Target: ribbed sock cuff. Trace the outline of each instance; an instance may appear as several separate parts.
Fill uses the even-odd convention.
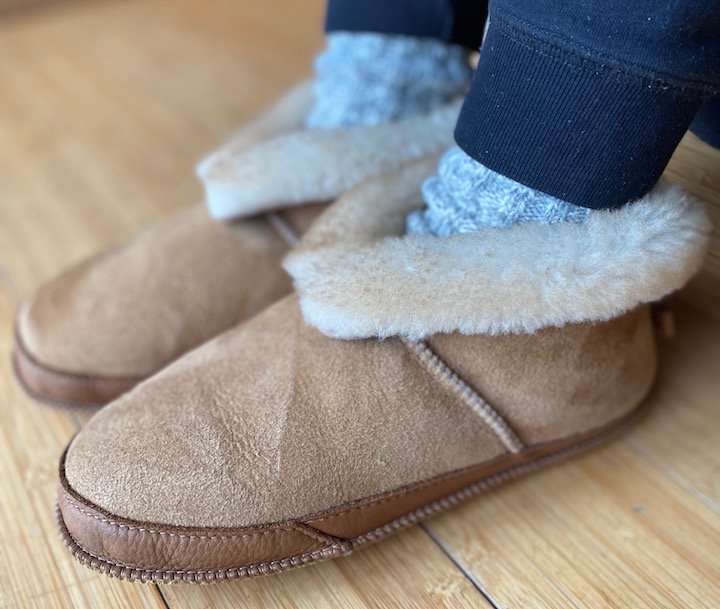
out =
[[[310,128],[340,129],[358,125],[378,125],[431,111],[458,98],[466,91],[472,74],[466,49],[436,39],[364,32],[334,32],[327,35],[327,48],[316,57],[315,103],[306,120],[306,126]]]
[[[456,142],[467,154],[491,169],[523,184],[568,202],[594,209],[615,208],[645,195],[657,181],[701,103],[702,93],[675,81],[671,83],[627,66],[612,65],[589,52],[568,48],[496,11],[493,13],[477,71],[459,118],[455,133]]]

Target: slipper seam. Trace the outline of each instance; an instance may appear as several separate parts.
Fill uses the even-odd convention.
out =
[[[472,411],[476,413],[492,431],[510,453],[519,455],[526,447],[506,420],[500,415],[496,409],[454,371],[426,342],[401,339],[403,344],[423,362],[424,368],[439,380],[441,384],[449,385],[452,391],[458,395]]]

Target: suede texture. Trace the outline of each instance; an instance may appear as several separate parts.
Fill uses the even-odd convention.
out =
[[[71,444],[66,461],[67,480],[79,494],[114,514],[133,519],[186,526],[244,526],[294,518],[495,457],[505,451],[494,435],[470,409],[425,371],[400,340],[332,341],[304,322],[295,296],[289,296],[259,315],[191,353],[97,414]]]
[[[96,415],[69,447],[64,468],[68,483],[84,499],[114,515],[145,522],[198,527],[235,527],[287,521],[509,454],[493,430],[452,385],[435,375],[407,343],[397,338],[348,341],[329,339],[303,321],[296,296],[292,294],[257,316],[189,354]],[[601,426],[633,410],[647,390],[655,371],[646,311],[637,311],[610,322],[569,326],[529,335],[489,336],[436,336],[430,342],[446,361],[456,365],[467,385],[488,388],[520,437],[530,442],[562,439]]]
[[[626,413],[629,405],[639,403],[649,391],[655,378],[657,365],[652,323],[648,307],[641,307],[608,322],[571,324],[561,328],[546,328],[535,333],[491,336],[477,335],[469,339],[457,334],[437,334],[428,341],[438,355],[462,378],[472,379],[474,388],[508,421],[526,444],[537,444],[605,425],[608,420],[618,418]]]
[[[40,364],[69,372],[113,377],[150,375],[185,352],[250,316],[289,292],[292,286],[279,265],[289,247],[263,217],[229,224],[216,223],[207,217],[204,208],[197,206],[158,223],[123,245],[109,250],[73,268],[43,287],[20,310],[17,325],[18,336],[27,350]]]

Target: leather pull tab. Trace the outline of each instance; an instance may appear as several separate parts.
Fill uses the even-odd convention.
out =
[[[674,338],[676,334],[676,327],[674,311],[672,309],[666,302],[654,302],[652,308],[654,325],[658,334],[664,338],[669,340]]]

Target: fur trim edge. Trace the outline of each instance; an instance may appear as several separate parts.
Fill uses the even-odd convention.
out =
[[[426,160],[362,186],[338,200],[318,219],[297,250],[285,258],[285,269],[293,276],[306,320],[327,335],[340,338],[386,337],[398,335],[417,340],[439,332],[488,333],[534,332],[542,327],[611,319],[643,303],[655,301],[682,287],[701,266],[711,228],[702,204],[679,187],[662,181],[647,196],[616,211],[594,211],[585,224],[526,224],[504,229],[491,229],[444,238],[429,236],[402,236],[405,214],[421,205],[419,186],[432,169]]]

